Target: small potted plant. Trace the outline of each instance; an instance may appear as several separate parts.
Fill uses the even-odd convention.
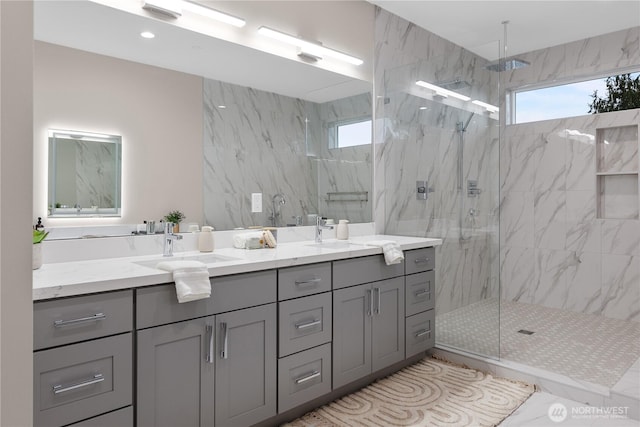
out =
[[[165,221],[168,222],[175,224],[174,228],[174,232],[179,232],[179,225],[186,217],[181,211],[177,210],[173,210],[168,213],[164,218]]]
[[[35,229],[33,231],[33,241],[32,264],[32,269],[39,269],[42,265],[42,252],[40,243],[46,238],[49,233],[43,230]]]

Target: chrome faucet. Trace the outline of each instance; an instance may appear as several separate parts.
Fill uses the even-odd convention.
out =
[[[173,244],[174,240],[180,240],[184,237],[181,235],[173,233],[173,228],[175,224],[171,222],[165,222],[164,227],[164,242],[163,257],[169,257],[173,256]]]
[[[273,228],[278,226],[278,219],[281,215],[281,207],[286,204],[286,200],[282,194],[278,193],[272,197],[272,214],[268,218],[272,223]]]
[[[315,238],[315,242],[318,243],[322,243],[322,230],[325,229],[332,229],[335,227],[331,226],[327,226],[326,223],[325,219],[318,215],[316,218]]]

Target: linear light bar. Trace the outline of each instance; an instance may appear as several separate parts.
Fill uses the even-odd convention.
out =
[[[476,105],[480,106],[486,109],[487,111],[492,112],[497,112],[499,111],[499,107],[493,105],[477,100],[473,100],[472,103]]]
[[[215,10],[186,0],[181,2],[182,8],[184,10],[210,18],[240,28],[245,26],[246,20],[224,13]]]
[[[180,5],[180,1],[172,0],[145,0],[142,7],[143,9],[158,13],[160,13],[176,19],[181,16],[182,12]]]
[[[439,86],[419,80],[420,81],[416,81],[416,85],[432,90],[437,94],[445,97],[450,96],[459,99],[463,101],[467,101],[471,100],[471,98],[453,91],[439,87]]]
[[[312,56],[320,58],[324,56],[330,57],[341,60],[354,65],[359,65],[363,64],[363,60],[316,43],[309,42],[300,38],[293,36],[263,26],[258,29],[258,33],[276,40],[298,47],[303,52]]]

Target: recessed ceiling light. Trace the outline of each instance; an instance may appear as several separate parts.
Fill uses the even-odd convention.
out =
[[[220,109],[223,109],[228,108],[224,105],[218,105],[219,110]]]
[[[140,36],[147,39],[151,39],[155,38],[155,34],[151,32],[147,31],[144,31],[140,33]]]
[[[427,110],[427,107],[425,106],[421,106],[420,105],[419,110]]]

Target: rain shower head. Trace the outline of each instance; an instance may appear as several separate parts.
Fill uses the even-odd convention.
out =
[[[530,63],[521,59],[516,58],[512,58],[507,60],[501,60],[497,62],[489,64],[485,68],[488,70],[497,72],[513,70],[525,67],[531,64]]]
[[[448,90],[457,91],[465,90],[471,87],[471,85],[469,82],[456,78],[458,79],[443,82],[437,83],[438,86]]]

